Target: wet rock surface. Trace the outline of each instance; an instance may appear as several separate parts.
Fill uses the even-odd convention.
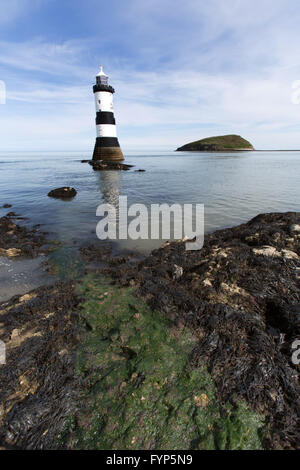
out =
[[[205,362],[217,386],[219,399],[233,402],[237,399],[244,399],[254,409],[264,414],[271,430],[265,446],[275,448],[300,448],[299,397],[298,366],[292,363],[292,342],[300,337],[300,213],[274,213],[259,215],[247,223],[233,228],[218,231],[205,237],[204,249],[197,251],[186,251],[184,242],[168,243],[138,263],[124,263],[116,267],[107,268],[103,270],[124,286],[136,286],[138,294],[142,296],[152,308],[162,311],[179,326],[185,325],[191,328],[198,338],[198,343],[190,357],[191,363],[199,366]]]
[[[42,245],[46,242],[45,233],[39,231],[38,227],[28,228],[17,224],[12,220],[15,214],[0,218],[0,256],[13,257],[30,257],[32,258],[39,255]]]
[[[66,282],[36,289],[24,295],[13,297],[10,301],[0,304],[0,339],[6,344],[6,364],[0,366],[0,444],[5,448],[38,449],[59,447],[58,441],[59,433],[68,417],[74,410],[77,386],[74,368],[74,353],[78,340],[78,324],[75,313],[78,305],[78,300],[74,290],[74,283]]]
[[[70,187],[60,187],[62,188],[58,188],[51,190],[48,194],[48,196],[54,198],[68,199],[72,198],[76,196],[77,192],[74,188]]]
[[[15,218],[20,218],[20,216],[16,213],[12,211],[8,212],[6,215],[6,217]]]

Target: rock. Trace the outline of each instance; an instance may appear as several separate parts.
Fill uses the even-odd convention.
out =
[[[12,248],[6,249],[0,248],[0,256],[4,256],[9,258],[14,257],[20,256],[21,252],[21,249],[16,248]]]
[[[98,160],[96,161],[89,161],[89,164],[94,168],[92,169],[96,171],[107,170],[122,170],[126,171],[133,167],[133,165],[130,165],[114,161]]]
[[[135,170],[134,172],[144,172],[147,170],[141,169],[137,169],[139,170]]]
[[[183,274],[183,268],[180,266],[176,266],[178,265],[174,264],[173,275],[173,279],[175,279],[176,280],[181,278]]]
[[[290,229],[291,233],[295,233],[293,232],[299,233],[300,231],[300,224],[294,224],[290,226]]]
[[[108,244],[95,244],[97,245],[92,245],[82,246],[80,249],[80,254],[83,259],[85,263],[100,262],[108,262],[112,257],[112,247]]]
[[[76,196],[77,192],[74,188],[70,187],[62,187],[50,191],[48,194],[49,197],[58,198],[68,199],[72,198]]]
[[[298,260],[299,258],[298,254],[293,251],[287,249],[283,249],[282,252],[284,258],[287,259],[293,259]]]
[[[17,217],[17,214],[14,212],[10,212],[6,214],[6,217]]]
[[[81,160],[81,163],[86,163],[90,162],[90,160]]]
[[[36,227],[31,229],[15,224],[10,217],[5,216],[5,217],[0,218],[0,256],[13,257],[35,257],[40,253],[42,245],[46,242],[44,233],[38,231]]]
[[[282,257],[286,259],[299,259],[299,258],[298,254],[291,250],[287,249],[282,249],[280,253],[275,247],[271,246],[265,246],[261,248],[254,248],[253,251],[256,255],[261,255],[269,257]],[[287,242],[291,239],[287,238]]]
[[[240,136],[238,135],[226,135],[224,136],[219,136],[207,138],[192,142],[184,145],[184,146],[177,148],[177,151],[214,151],[212,152],[221,151],[239,151],[243,150],[247,151],[250,150],[254,150],[252,144]]]
[[[195,403],[197,407],[201,407],[206,408],[210,402],[210,401],[205,393],[204,393],[199,396],[195,395],[194,396],[193,398]]]
[[[275,247],[271,246],[264,246],[260,248],[255,248],[253,249],[253,253],[257,255],[261,255],[270,257],[271,256],[281,257],[282,255]]]
[[[13,206],[10,204],[6,204],[8,203],[5,204],[1,207],[5,208],[9,208]]]

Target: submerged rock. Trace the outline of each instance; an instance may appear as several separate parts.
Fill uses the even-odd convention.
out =
[[[48,194],[49,197],[57,198],[68,199],[72,198],[76,196],[77,192],[74,188],[70,187],[60,187],[62,188],[57,188],[53,190],[51,190]]]
[[[10,208],[13,206],[11,204],[5,203],[7,204],[3,204],[2,208]]]
[[[6,217],[18,217],[18,215],[14,212],[8,212],[6,215]]]

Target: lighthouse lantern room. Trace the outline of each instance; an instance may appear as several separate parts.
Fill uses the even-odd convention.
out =
[[[117,138],[113,104],[113,94],[115,91],[108,83],[108,76],[103,71],[102,65],[99,72],[96,77],[96,83],[93,87],[94,97],[95,95],[96,119],[96,127],[97,135],[94,149],[93,160],[108,160],[112,161],[121,160],[125,160]]]

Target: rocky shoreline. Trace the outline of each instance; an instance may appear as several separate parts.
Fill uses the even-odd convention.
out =
[[[194,252],[185,251],[184,243],[169,243],[164,246],[136,265],[107,269],[108,273],[124,285],[134,285],[152,308],[162,311],[178,325],[184,325],[190,328],[197,334],[199,342],[190,358],[196,364],[206,363],[218,388],[219,398],[233,401],[238,397],[242,398],[253,407],[264,414],[269,421],[271,431],[268,446],[273,447],[300,448],[298,365],[291,362],[293,340],[300,339],[300,213],[276,213],[259,215],[246,224],[216,232],[207,236],[202,250]]]
[[[0,436],[3,445],[24,448],[76,448],[90,445],[98,448],[106,442],[113,448],[134,448],[138,445],[157,449],[163,442],[160,436],[141,442],[132,437],[120,441],[122,434],[107,434],[110,427],[110,416],[100,409],[102,424],[101,444],[82,440],[82,433],[93,434],[88,425],[81,426],[91,410],[80,413],[79,399],[83,391],[89,399],[106,368],[115,382],[107,391],[119,410],[120,391],[130,385],[132,394],[146,393],[150,386],[156,401],[154,406],[159,410],[168,393],[177,393],[175,416],[182,410],[181,396],[183,384],[175,382],[171,369],[161,384],[153,385],[150,370],[136,371],[138,381],[130,379],[138,363],[147,363],[141,337],[137,345],[124,329],[130,317],[138,321],[140,315],[148,317],[149,336],[156,321],[181,344],[187,331],[193,338],[191,350],[184,348],[190,377],[201,372],[204,363],[216,388],[213,401],[205,387],[200,390],[187,376],[184,388],[185,400],[192,400],[189,413],[202,415],[217,408],[221,414],[216,422],[210,414],[207,432],[217,436],[219,427],[227,429],[221,417],[226,402],[234,414],[242,402],[264,420],[263,428],[251,442],[232,443],[233,448],[256,447],[261,432],[261,445],[265,448],[300,449],[298,366],[291,362],[293,340],[300,339],[300,213],[276,213],[259,215],[247,223],[207,235],[201,251],[186,251],[184,242],[167,243],[138,262],[130,256],[112,257],[109,248],[100,245],[81,248],[81,258],[86,266],[95,259],[104,265],[94,270],[93,279],[86,273],[80,280],[61,282],[35,290],[22,296],[17,296],[0,305],[0,337],[8,346],[7,364],[0,366],[1,399]],[[1,248],[7,250],[20,247],[10,241],[8,230],[20,234],[21,252],[34,256],[44,241],[35,231],[10,226],[12,221],[1,218]],[[107,346],[114,349],[108,363],[94,364],[89,347],[78,354],[79,344],[93,337],[92,344],[106,344],[112,334]],[[208,448],[208,440],[202,436],[196,420],[192,419],[185,429],[186,448]],[[99,323],[97,319],[112,307],[112,302],[116,302],[114,309],[114,327]],[[129,306],[125,322],[119,296],[121,291]],[[141,410],[127,403],[134,424]],[[78,355],[89,360],[78,374]],[[126,362],[128,370],[119,384],[117,378]],[[164,419],[176,427],[172,411]],[[178,448],[176,442],[170,438],[167,445]],[[143,411],[145,417],[152,414],[151,407]],[[57,442],[57,435],[64,436],[62,442]],[[143,307],[138,299],[145,301],[148,307]],[[139,304],[134,307],[133,293]],[[231,443],[229,430],[226,440]],[[124,392],[123,402],[129,395]],[[107,334],[106,329],[116,332]]]
[[[41,252],[41,248],[46,242],[46,234],[40,231],[38,225],[30,229],[15,223],[15,219],[19,217],[14,213],[12,212],[0,218],[0,256],[5,256],[11,258],[29,257],[30,258],[36,257]]]

